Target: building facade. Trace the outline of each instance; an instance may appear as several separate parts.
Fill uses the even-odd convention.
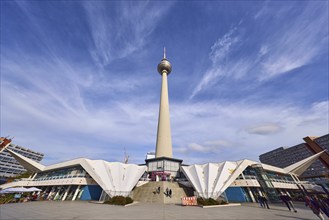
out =
[[[4,138],[0,138],[0,177],[4,181],[9,177],[14,177],[27,171],[9,152],[4,149],[9,149],[22,155],[37,162],[39,162],[43,159],[44,155],[44,154],[40,153],[24,147],[13,144],[10,139]]]
[[[315,152],[310,150],[310,145],[307,143],[303,143],[290,147],[281,147],[276,149],[260,155],[259,158],[262,163],[268,164],[274,166],[280,167],[282,168],[288,166],[304,159],[313,155]],[[329,176],[329,170],[324,163],[317,159],[300,177],[304,179],[309,179],[325,177]],[[325,150],[329,153],[329,134],[316,138],[312,138],[313,143],[317,144],[322,150],[320,151]],[[323,155],[326,156],[326,154]]]
[[[266,196],[270,201],[278,201],[278,197],[281,192],[287,193],[293,197],[297,195],[301,195],[301,186],[308,190],[313,190],[317,187],[308,182],[302,182],[297,178],[313,162],[322,154],[321,152],[287,167],[283,168],[276,167],[249,160],[242,160],[234,162],[228,161],[217,163],[212,163],[188,165],[182,165],[181,162],[171,158],[167,158],[163,164],[153,166],[153,162],[160,162],[154,159],[147,160],[147,165],[126,164],[117,162],[109,162],[102,160],[92,160],[85,158],[80,158],[63,162],[49,166],[45,166],[9,149],[5,149],[27,169],[34,173],[31,177],[0,185],[1,189],[16,187],[37,187],[42,190],[41,199],[48,200],[98,200],[103,201],[110,197],[119,195],[124,196],[130,196],[134,198],[134,191],[143,185],[154,190],[154,185],[163,182],[171,182],[176,180],[169,178],[175,176],[180,172],[179,184],[186,186],[193,190],[195,195],[204,198],[212,198],[216,199],[221,197],[230,202],[257,202],[257,197],[260,195]],[[152,177],[161,176],[165,178],[145,178],[145,174],[152,174],[156,174]],[[143,196],[154,196],[153,192],[145,193],[144,191]],[[180,164],[176,168],[176,164]]]

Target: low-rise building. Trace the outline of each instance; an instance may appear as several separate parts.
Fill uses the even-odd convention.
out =
[[[224,198],[228,201],[247,202],[256,202],[259,195],[266,196],[270,201],[278,201],[278,195],[282,192],[287,193],[293,196],[301,193],[302,187],[313,191],[315,186],[308,182],[301,182],[298,177],[313,162],[320,156],[323,152],[314,155],[287,167],[283,168],[276,167],[249,160],[242,160],[234,162],[228,161],[217,163],[212,163],[189,165],[182,165],[181,160],[177,161],[180,167],[176,169],[174,173],[170,172],[171,167],[161,166],[165,168],[161,174],[168,173],[168,178],[161,178],[145,179],[145,176],[159,175],[159,171],[154,169],[153,163],[153,159],[149,159],[145,165],[128,164],[116,162],[109,162],[102,160],[91,160],[86,158],[82,158],[71,160],[48,166],[45,166],[9,149],[5,149],[9,153],[27,169],[34,174],[29,178],[1,185],[0,188],[4,189],[12,187],[37,187],[42,189],[42,198],[50,200],[99,200],[104,201],[107,197],[112,197],[117,195],[137,197],[133,192],[139,187],[143,187],[153,190],[156,185],[160,182],[170,182],[175,180],[171,177],[177,176],[177,172],[181,172],[179,180],[180,187],[189,187],[198,196],[204,198],[212,198],[216,199],[220,197]],[[142,195],[151,197],[155,195],[151,192]],[[149,187],[145,187],[147,183]]]

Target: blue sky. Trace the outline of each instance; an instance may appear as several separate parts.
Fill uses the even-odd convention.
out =
[[[329,132],[328,95],[328,1],[318,1],[144,1],[1,1],[1,136],[14,136],[14,143],[45,153],[44,163],[49,164],[79,157],[112,161],[123,161],[125,148],[132,163],[143,163],[146,152],[155,150],[157,123],[161,78],[156,69],[163,55],[163,46],[167,48],[167,57],[174,67],[168,78],[173,148],[174,157],[184,159],[185,163],[219,162],[226,160],[252,159],[257,161],[259,155],[274,148],[299,144],[304,136],[321,136]]]

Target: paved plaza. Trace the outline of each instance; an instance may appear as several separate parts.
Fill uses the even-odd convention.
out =
[[[0,205],[0,220],[11,219],[270,219],[295,220],[300,219],[305,220],[314,219],[318,219],[311,211],[301,203],[295,205],[299,213],[289,212],[286,207],[280,204],[270,204],[270,210],[261,208],[255,204],[248,203],[240,206],[208,208],[192,207],[184,207],[172,204],[170,205],[146,203],[139,203],[126,207],[98,204],[80,201],[43,201],[39,202],[34,202]]]

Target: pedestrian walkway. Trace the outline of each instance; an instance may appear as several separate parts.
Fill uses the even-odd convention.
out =
[[[198,207],[185,207],[173,204],[145,203],[138,203],[134,205],[126,207],[98,204],[80,201],[42,201],[38,202],[34,202],[0,205],[0,220],[11,219],[84,219],[266,219],[299,220],[316,220],[317,218],[311,211],[302,204],[296,204],[297,213],[289,212],[283,204],[269,204],[271,209],[260,208],[256,203],[247,203],[240,206],[227,207],[209,208],[205,209]]]

